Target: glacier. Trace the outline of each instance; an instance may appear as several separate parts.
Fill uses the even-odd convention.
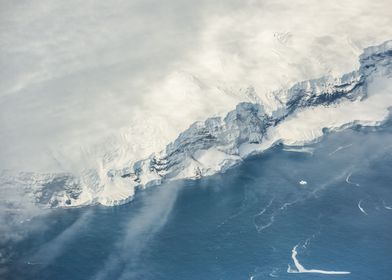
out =
[[[360,66],[358,70],[339,77],[328,76],[298,83],[287,90],[275,91],[269,103],[257,100],[253,103],[246,102],[240,103],[224,117],[211,117],[202,122],[195,122],[164,149],[160,151],[153,151],[149,157],[135,162],[131,162],[122,168],[102,168],[82,170],[79,174],[69,173],[44,173],[1,171],[0,182],[2,186],[16,186],[24,191],[34,203],[44,208],[81,206],[95,204],[110,206],[127,203],[134,197],[136,190],[158,185],[167,180],[184,179],[195,179],[225,171],[251,155],[262,152],[275,145],[282,144],[289,146],[301,146],[317,141],[326,133],[358,125],[365,126],[379,126],[388,119],[392,102],[392,40],[377,46],[366,48],[359,58]],[[254,88],[250,87],[246,95],[256,96]],[[115,156],[108,157],[115,162]]]

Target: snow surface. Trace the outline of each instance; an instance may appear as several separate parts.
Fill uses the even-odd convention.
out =
[[[289,146],[300,146],[319,140],[327,130],[338,130],[357,125],[377,126],[387,119],[392,102],[392,42],[386,42],[380,46],[367,49],[360,58],[361,65],[359,70],[337,78],[324,78],[298,83],[285,92],[280,91],[276,92],[276,98],[280,105],[273,111],[266,109],[263,103],[239,103],[234,110],[229,112],[225,118],[213,117],[203,122],[196,122],[163,149],[152,154],[147,158],[136,161],[131,159],[125,160],[126,164],[117,168],[110,168],[101,163],[98,168],[85,169],[81,174],[66,173],[56,174],[38,174],[34,173],[8,174],[9,180],[21,184],[27,189],[33,187],[37,201],[49,207],[61,206],[66,207],[98,203],[109,206],[125,203],[131,200],[135,193],[135,188],[143,188],[159,184],[166,180],[189,178],[194,179],[224,171],[240,162],[249,155],[262,152],[279,142]],[[116,160],[117,152],[105,154],[102,162],[111,162]],[[41,197],[51,197],[44,202]]]
[[[0,128],[0,168],[16,171],[84,173],[84,169],[110,170],[147,157],[153,152],[161,150],[194,122],[213,116],[222,116],[234,108],[238,102],[263,102],[266,111],[274,110],[277,105],[273,92],[277,89],[286,90],[298,81],[312,79],[329,74],[335,77],[358,67],[357,57],[365,46],[375,45],[392,38],[390,2],[366,0],[345,1],[335,0],[321,2],[304,0],[224,1],[191,0],[186,2],[176,0],[165,3],[161,1],[141,0],[111,2],[43,0],[39,1],[3,1],[0,13]]]
[[[367,81],[368,92],[388,92],[388,74],[379,72],[380,76],[362,71],[339,76],[358,67],[357,58],[363,48],[392,38],[392,18],[388,1],[377,2],[368,0],[342,2],[337,0],[311,3],[305,0],[229,1],[218,3],[211,1],[174,1],[166,3],[137,0],[129,2],[103,3],[71,1],[42,0],[39,4],[34,1],[4,3],[0,12],[0,53],[1,57],[0,94],[0,169],[5,180],[20,188],[22,193],[34,191],[33,200],[48,206],[72,206],[96,203],[112,205],[129,201],[137,187],[143,188],[168,179],[206,176],[229,168],[250,154],[265,150],[277,142],[295,145],[318,140],[324,128],[338,129],[354,122],[374,125],[384,120],[388,101],[384,94],[362,100],[353,97],[325,107],[299,103],[308,99],[293,100],[302,94],[328,92],[343,88],[349,95],[361,80],[362,74],[375,76],[375,82]],[[199,142],[200,148],[182,152],[178,162],[162,160],[168,143],[172,143],[195,121],[201,122],[211,116],[221,118],[219,129],[230,132],[223,146],[209,146]],[[223,116],[240,102],[262,103],[262,113],[274,119],[286,118],[275,127],[265,125],[266,131],[254,131],[247,136],[246,127],[226,126]],[[391,49],[389,42],[381,47],[368,48],[362,56],[362,65],[372,64],[376,58],[371,55]],[[161,162],[159,166],[172,169],[150,170],[152,153]],[[296,81],[313,79],[325,75],[321,80],[312,80],[292,86]]]

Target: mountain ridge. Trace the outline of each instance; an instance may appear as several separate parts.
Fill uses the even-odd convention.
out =
[[[265,110],[267,104],[243,102],[239,104],[223,118],[219,117],[208,118],[203,122],[196,122],[183,132],[162,151],[153,153],[148,158],[140,160],[121,169],[99,170],[85,170],[79,177],[70,173],[52,174],[20,173],[14,174],[3,171],[1,177],[2,184],[21,184],[28,192],[33,193],[35,202],[46,207],[68,207],[94,204],[98,203],[109,206],[126,203],[132,199],[137,188],[144,188],[161,183],[168,180],[190,178],[198,178],[224,171],[238,163],[251,154],[261,152],[279,142],[284,141],[280,134],[276,132],[283,123],[290,121],[295,117],[305,111],[310,111],[325,108],[343,107],[351,103],[365,102],[369,98],[368,89],[369,84],[381,77],[390,81],[392,70],[392,41],[386,41],[382,45],[366,48],[359,58],[360,66],[358,70],[344,75],[338,78],[324,77],[312,80],[300,82],[285,91],[278,91],[274,93],[277,104],[275,110]],[[319,127],[316,132],[310,131],[310,135],[304,140],[298,140],[299,144],[309,143],[317,140],[320,136]],[[345,129],[355,123],[361,124],[362,120],[347,121],[344,125]],[[374,121],[373,125],[378,125],[381,121]]]

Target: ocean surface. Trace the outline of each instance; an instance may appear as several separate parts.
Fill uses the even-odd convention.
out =
[[[319,279],[392,280],[392,128],[388,125],[375,129],[360,127],[326,135],[322,141],[302,148],[279,145],[260,155],[252,157],[225,173],[193,181],[189,180],[170,183],[138,192],[132,203],[116,207],[97,206],[72,209],[58,209],[45,216],[27,221],[40,227],[27,233],[29,237],[14,245],[12,258],[3,277],[7,279],[160,279],[164,280],[187,279]]]

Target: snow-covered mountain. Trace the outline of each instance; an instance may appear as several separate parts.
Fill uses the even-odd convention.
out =
[[[327,77],[298,83],[288,90],[277,91],[269,103],[241,103],[224,118],[218,117],[209,118],[203,122],[196,122],[183,132],[162,151],[154,151],[149,157],[130,164],[121,169],[86,170],[77,175],[69,173],[53,174],[20,173],[2,172],[1,184],[18,185],[31,195],[36,203],[49,207],[69,207],[99,203],[107,206],[125,203],[132,199],[136,189],[159,184],[166,180],[186,178],[198,178],[226,170],[252,154],[261,152],[278,143],[289,145],[302,145],[316,141],[328,130],[344,129],[355,124],[368,125],[378,125],[389,117],[389,109],[392,105],[392,41],[388,41],[380,45],[365,49],[360,58],[360,68],[339,78]],[[254,91],[251,87],[249,91],[250,96]]]

